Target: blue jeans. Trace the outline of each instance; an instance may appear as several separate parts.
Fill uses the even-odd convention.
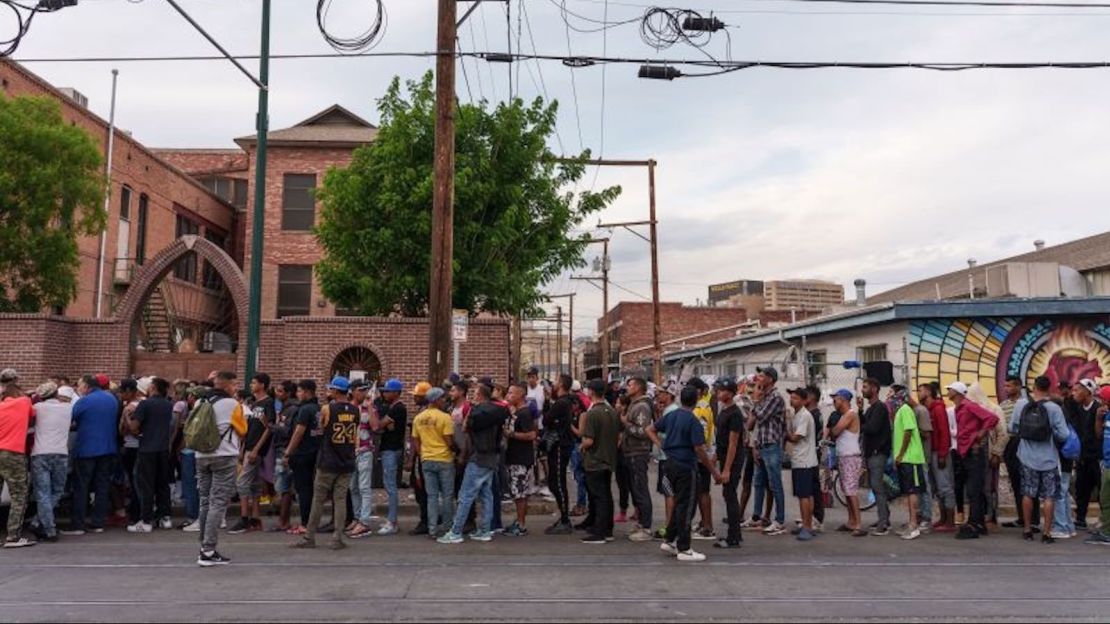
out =
[[[384,450],[380,452],[383,469],[383,481],[388,497],[388,510],[387,519],[391,524],[396,524],[397,520],[399,502],[397,481],[402,459],[402,451],[396,450]]]
[[[461,534],[472,506],[479,497],[483,508],[483,513],[476,517],[478,533],[488,533],[490,529],[491,510],[493,503],[492,483],[495,469],[485,468],[472,461],[468,463],[465,470],[458,503],[451,530],[454,534]]]
[[[586,476],[581,454],[580,447],[576,444],[571,456],[570,463],[577,486],[576,499],[576,506],[583,508],[587,507],[588,499],[588,489],[586,485]]]
[[[374,463],[374,453],[365,451],[357,456],[357,472],[350,488],[352,503],[352,515],[353,519],[368,527],[371,519],[373,502],[372,485],[372,474]]]
[[[199,516],[199,509],[200,505],[196,471],[196,455],[192,452],[183,452],[181,456],[181,470],[182,496],[184,504],[186,517],[191,521],[197,520]]]
[[[455,511],[454,491],[455,473],[455,462],[428,461],[422,461],[422,468],[427,500],[427,526],[431,534],[436,533],[442,521],[454,517]]]
[[[112,476],[118,465],[117,454],[95,457],[77,458],[75,465],[75,478],[72,509],[72,524],[74,529],[103,528],[106,522],[110,501],[109,493]],[[95,498],[93,513],[89,526],[85,526],[90,487]]]
[[[1076,531],[1073,518],[1071,511],[1072,503],[1070,491],[1071,473],[1067,472],[1061,471],[1061,485],[1060,492],[1057,496],[1052,527],[1053,532],[1067,533],[1069,534]]]
[[[68,468],[68,455],[60,454],[45,454],[32,456],[30,462],[32,483],[37,504],[37,517],[43,531],[49,536],[54,536],[58,533],[55,522],[54,509],[64,495]]]
[[[769,445],[758,449],[761,462],[756,467],[754,479],[754,500],[756,504],[756,511],[760,508],[765,498],[765,494],[768,483],[774,499],[775,521],[781,524],[785,522],[785,498],[782,480],[782,466],[783,450],[781,445]]]

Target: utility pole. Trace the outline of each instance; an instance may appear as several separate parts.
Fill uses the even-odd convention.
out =
[[[512,317],[512,339],[510,359],[511,359],[512,374],[515,380],[520,380],[522,377],[521,373],[522,365],[522,322],[519,314]]]
[[[556,367],[558,374],[562,374],[562,338],[563,334],[562,329],[562,323],[563,315],[562,306],[557,306],[556,323],[556,345],[554,351]]]
[[[429,308],[429,349],[428,380],[437,383],[447,378],[449,372],[447,356],[452,345],[452,309],[453,287],[452,263],[453,259],[453,217],[455,158],[455,60],[457,0],[438,0],[435,144]]]
[[[112,81],[111,100],[105,169],[106,190],[104,202],[104,211],[106,215],[110,215],[111,185],[115,128],[115,119],[118,69],[111,69]],[[100,235],[97,269],[97,280],[95,306],[95,318],[102,318],[102,308],[104,288],[104,275],[106,256],[107,227]]]
[[[254,375],[257,366],[260,334],[262,271],[267,163],[268,113],[268,80],[270,45],[270,18],[271,0],[262,0],[261,44],[259,76],[258,106],[256,122],[257,138],[256,150],[254,200],[252,218],[251,254],[245,375],[248,380]]]
[[[569,309],[569,327],[568,334],[569,336],[567,354],[568,352],[568,365],[569,373],[573,378],[575,374],[574,368],[573,345],[574,336],[573,332],[574,322],[574,299],[577,293],[567,293],[569,294],[550,295],[545,296],[549,300],[560,298],[568,298],[570,302]],[[561,308],[558,308],[559,312],[556,321],[561,332],[562,325]],[[560,339],[560,349],[562,343]]]

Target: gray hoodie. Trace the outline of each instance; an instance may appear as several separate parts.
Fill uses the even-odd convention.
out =
[[[651,398],[643,396],[633,402],[628,408],[627,417],[628,423],[623,430],[621,449],[623,454],[630,457],[650,454],[652,447],[652,443],[646,432],[647,428],[654,422],[654,404]]]

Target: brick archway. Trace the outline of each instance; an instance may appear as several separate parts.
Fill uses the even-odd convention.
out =
[[[117,322],[128,335],[143,304],[180,258],[192,252],[208,262],[221,277],[229,292],[237,314],[240,340],[244,340],[247,332],[249,292],[245,276],[233,260],[223,249],[204,238],[194,235],[187,235],[180,238],[160,252],[142,267],[118,307],[115,316]],[[237,351],[240,369],[244,363],[246,350],[240,347]],[[130,346],[128,338],[128,351]]]

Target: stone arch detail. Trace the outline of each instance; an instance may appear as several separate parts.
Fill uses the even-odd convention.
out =
[[[372,343],[367,341],[353,341],[348,343],[344,343],[341,347],[331,350],[326,365],[324,376],[327,380],[330,380],[331,367],[337,358],[346,351],[353,348],[363,348],[372,352],[377,359],[380,367],[379,374],[383,376],[387,375],[388,368],[387,359],[383,354],[385,352],[380,348]]]
[[[143,303],[180,258],[191,252],[208,261],[221,277],[229,291],[238,317],[240,341],[245,340],[248,312],[249,292],[245,276],[227,252],[207,239],[194,235],[183,236],[161,251],[143,266],[129,288],[116,311],[115,318],[125,328],[131,327]],[[240,344],[239,354],[245,354],[245,345]]]

